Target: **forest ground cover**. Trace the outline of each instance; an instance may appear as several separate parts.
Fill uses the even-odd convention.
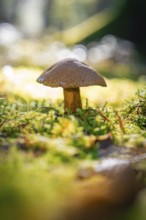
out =
[[[0,173],[1,177],[0,184],[0,208],[2,219],[18,219],[20,215],[25,219],[38,219],[42,216],[49,219],[56,218],[60,213],[62,202],[68,193],[73,187],[73,180],[79,167],[85,163],[91,164],[100,158],[100,139],[105,140],[110,137],[110,143],[120,149],[122,147],[126,148],[130,155],[136,155],[145,152],[146,148],[146,92],[145,83],[141,81],[135,81],[123,79],[107,79],[107,88],[94,87],[82,88],[81,93],[83,104],[83,110],[79,109],[74,114],[70,112],[64,113],[62,89],[58,88],[54,89],[37,84],[35,80],[42,70],[37,68],[15,67],[6,66],[1,70],[0,93]],[[144,211],[141,207],[146,205],[145,202],[146,197],[144,195],[137,215],[143,216]],[[135,220],[139,218],[135,214]]]

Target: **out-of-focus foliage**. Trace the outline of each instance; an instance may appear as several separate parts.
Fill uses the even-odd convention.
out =
[[[146,72],[145,60],[141,60],[137,51],[137,46],[132,38],[126,38],[126,34],[118,34],[118,27],[121,32],[125,31],[128,34],[134,33],[130,29],[131,27],[134,32],[136,27],[141,29],[141,24],[137,27],[137,23],[139,18],[144,22],[143,17],[138,16],[135,9],[137,4],[139,7],[144,9],[143,3],[135,1],[131,4],[132,6],[129,17],[127,11],[131,0],[117,1],[113,0],[109,2],[108,0],[91,0],[80,1],[75,0],[69,1],[61,0],[57,1],[47,0],[38,0],[37,2],[33,0],[25,0],[27,1],[18,0],[6,1],[2,0],[0,3],[0,59],[0,63],[2,66],[13,65],[15,66],[20,65],[47,67],[59,60],[68,57],[73,57],[90,64],[102,73],[109,78],[114,77],[131,78],[136,79],[145,80],[145,70]],[[139,35],[133,34],[134,37],[145,39],[144,34],[142,35],[139,31],[135,31]],[[145,42],[138,40],[141,42],[143,50],[145,47]],[[136,19],[135,25],[128,23]],[[125,25],[130,25],[130,28],[125,28],[124,30]],[[140,16],[144,16],[142,12]],[[123,19],[127,19],[125,23]],[[113,28],[105,28],[109,26]]]
[[[82,43],[86,44],[92,41],[96,41],[107,34],[111,34],[124,39],[131,41],[135,44],[137,49],[145,55],[145,24],[145,15],[146,5],[144,0],[139,1],[135,0],[117,0],[119,1],[114,0],[110,1],[106,0],[84,0],[86,1],[78,0],[67,1],[63,0],[38,0],[37,2],[33,0],[24,0],[26,1],[18,0],[6,0],[1,0],[0,7],[0,23],[8,22],[15,25],[24,37],[26,36],[37,37],[45,33],[49,36],[53,34],[53,37],[59,37],[59,40],[64,40],[65,42],[69,42],[73,44]],[[2,32],[0,26],[0,33]],[[63,33],[65,29],[67,32]]]
[[[18,1],[14,0],[6,0],[8,1],[1,0],[1,10],[0,21],[5,22],[14,23],[18,25],[20,29],[24,31],[28,34],[35,34],[40,33],[43,29],[48,28],[51,30],[65,29],[77,24],[85,20],[92,15],[105,9],[111,7],[115,4],[115,0],[110,1],[104,0],[76,0],[67,1],[63,0],[38,0],[37,2],[33,0]],[[30,26],[32,29],[31,31]]]
[[[121,39],[119,39],[112,35],[107,35],[100,40],[96,42],[92,42],[86,46],[82,44],[78,44],[73,46],[68,46],[60,41],[55,41],[55,42],[50,39],[43,37],[41,38],[41,42],[39,39],[27,40],[23,40],[21,39],[12,43],[8,42],[5,44],[0,46],[1,53],[0,54],[0,62],[3,67],[4,72],[8,72],[8,68],[12,73],[13,66],[21,65],[22,66],[28,66],[46,68],[53,64],[57,61],[62,59],[71,57],[90,64],[98,71],[102,73],[109,78],[117,77],[120,78],[130,78],[134,79],[145,80],[145,75],[146,67],[144,63],[139,60],[137,53],[134,46],[131,42]],[[2,39],[6,40],[4,34]]]

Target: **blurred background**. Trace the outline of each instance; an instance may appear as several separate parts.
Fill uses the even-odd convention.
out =
[[[23,65],[24,66],[46,67],[59,60],[68,57],[74,57],[90,64],[96,68],[105,76],[109,78],[115,77],[126,78],[130,78],[141,81],[145,80],[146,64],[146,0],[91,0],[36,0],[0,0],[0,64],[2,67]]]

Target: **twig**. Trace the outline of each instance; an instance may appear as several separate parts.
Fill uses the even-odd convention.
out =
[[[117,116],[119,125],[121,129],[124,134],[126,133],[125,130],[123,122],[121,117],[118,112],[119,111],[115,111],[116,115]]]
[[[98,110],[97,111],[104,120],[108,122],[111,122],[110,119],[103,114],[102,111]]]

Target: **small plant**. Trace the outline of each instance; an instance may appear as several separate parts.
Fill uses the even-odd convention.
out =
[[[125,116],[134,123],[140,127],[140,128],[145,130],[146,128],[146,88],[142,88],[144,89],[139,89],[136,93],[136,97],[127,103],[127,106],[125,112]]]

